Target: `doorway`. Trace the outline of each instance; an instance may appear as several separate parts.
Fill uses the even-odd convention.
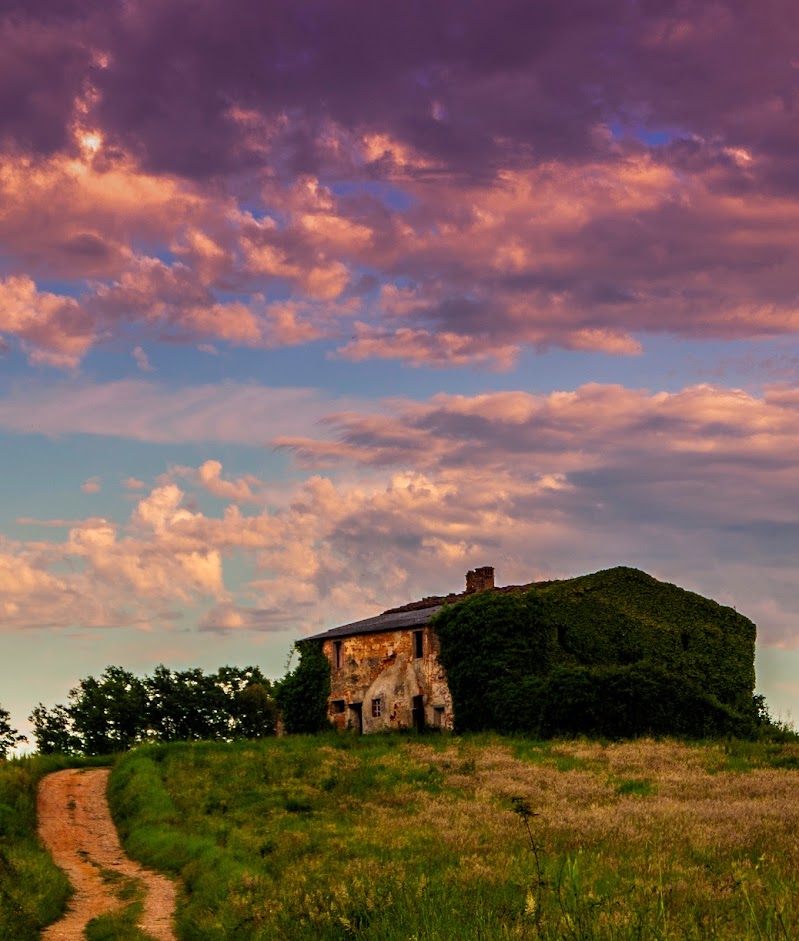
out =
[[[425,726],[424,699],[422,695],[417,695],[413,697],[412,717],[414,727],[419,733],[424,732]]]
[[[355,719],[354,726],[357,730],[358,734],[363,734],[363,724],[362,703],[350,703],[349,708],[354,713]]]

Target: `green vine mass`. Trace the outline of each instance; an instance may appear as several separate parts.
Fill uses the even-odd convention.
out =
[[[644,734],[675,734],[696,737],[719,734],[754,735],[760,717],[757,698],[753,696],[755,624],[730,608],[625,566],[563,581],[542,583],[518,592],[485,592],[444,608],[432,622],[441,640],[441,662],[446,669],[458,731],[489,729],[542,735],[589,734],[617,737]]]

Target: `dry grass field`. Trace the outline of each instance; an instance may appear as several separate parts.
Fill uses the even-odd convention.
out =
[[[796,939],[799,935],[796,877],[799,865],[799,745],[732,743],[697,746],[647,740],[612,745],[580,741],[545,743],[489,736],[467,738],[386,736],[358,739],[322,736],[236,745],[204,744],[143,747],[124,757],[112,776],[112,804],[130,853],[150,864],[179,874],[186,888],[177,931],[185,941],[226,939],[373,939],[377,941],[450,941],[454,939]]]

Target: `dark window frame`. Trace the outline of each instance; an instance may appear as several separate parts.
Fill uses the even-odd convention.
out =
[[[340,670],[342,667],[342,640],[334,640],[334,661],[335,669]]]
[[[414,659],[421,659],[424,655],[424,632],[421,630],[417,630],[413,632],[413,647]]]

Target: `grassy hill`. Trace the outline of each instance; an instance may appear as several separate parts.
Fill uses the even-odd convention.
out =
[[[231,744],[203,743],[140,747],[122,758],[112,776],[110,800],[128,851],[150,865],[177,874],[186,885],[177,928],[181,941],[479,941],[518,939],[621,941],[791,939],[799,936],[795,875],[799,861],[799,746],[756,743],[698,746],[642,739],[613,746],[579,741],[541,743],[499,736],[372,736],[360,739],[338,735]]]
[[[485,592],[444,608],[434,621],[453,698],[456,720],[461,730],[495,729],[548,735],[581,733],[622,736],[651,733],[696,736],[753,733],[758,718],[753,698],[755,625],[734,610],[631,568],[620,567],[573,579],[539,584],[515,591]]]

